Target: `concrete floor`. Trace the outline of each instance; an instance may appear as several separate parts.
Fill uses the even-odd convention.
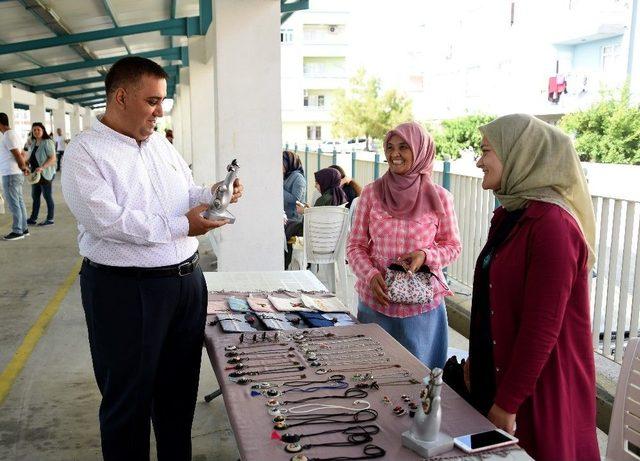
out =
[[[97,416],[100,398],[93,374],[83,310],[80,302],[79,283],[75,268],[80,259],[77,250],[75,221],[62,199],[59,178],[54,181],[55,225],[42,228],[32,225],[30,238],[12,242],[0,241],[0,368],[3,372],[0,386],[6,382],[6,368],[16,355],[20,355],[19,348],[30,330],[48,304],[61,297],[59,308],[18,375],[5,400],[0,405],[0,460],[72,460],[85,461],[101,459],[99,431]],[[199,395],[192,432],[194,461],[225,461],[238,459],[238,453],[221,396],[207,405],[202,398],[218,386],[207,356],[203,350]],[[449,329],[450,347],[466,351],[469,345],[464,337]],[[204,270],[215,267],[208,244],[203,238],[200,245]],[[10,232],[11,214],[0,214],[0,236]],[[30,187],[24,186],[27,210],[31,211]],[[75,278],[62,298],[61,288],[69,277]],[[606,448],[606,435],[599,431],[602,452]],[[152,439],[152,459],[155,459],[155,445]],[[46,208],[44,202],[40,218],[45,216]]]

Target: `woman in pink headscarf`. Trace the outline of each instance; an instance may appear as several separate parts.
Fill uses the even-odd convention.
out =
[[[429,304],[399,304],[391,301],[385,281],[388,265],[399,262],[414,273],[424,264],[444,283],[443,268],[458,258],[461,250],[458,228],[451,194],[433,182],[431,177],[435,152],[434,140],[415,122],[401,124],[386,134],[384,141],[384,149],[389,168],[383,176],[363,189],[357,207],[347,249],[349,264],[357,277],[356,288],[359,296],[358,319],[365,323],[377,323],[427,366],[432,368],[444,366],[448,344],[447,323],[444,296],[452,294],[446,285],[434,280],[434,299]]]

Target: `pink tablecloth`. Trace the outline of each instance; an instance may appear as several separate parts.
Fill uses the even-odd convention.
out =
[[[266,397],[251,397],[250,385],[240,385],[230,381],[224,368],[228,365],[224,349],[225,345],[238,344],[238,334],[224,334],[217,325],[206,327],[206,347],[223,394],[224,401],[242,460],[247,461],[287,461],[293,456],[284,451],[284,443],[271,439],[273,424],[265,406]],[[385,449],[387,454],[383,459],[397,461],[413,461],[423,459],[402,445],[401,433],[409,429],[413,420],[407,415],[400,417],[394,415],[392,411],[394,406],[407,403],[402,402],[401,395],[407,394],[417,402],[421,384],[405,386],[386,386],[370,392],[367,399],[380,414],[375,422],[381,429],[380,433],[374,436],[373,443]],[[492,429],[492,424],[445,385],[442,392],[443,431],[453,437],[465,434]],[[373,338],[381,343],[387,356],[419,380],[428,374],[427,368],[422,364],[380,327],[374,324],[360,324],[354,326],[314,329],[313,334],[322,331],[332,331],[341,336],[363,334]],[[323,447],[313,448],[304,452],[307,457],[361,456],[363,446],[349,447]],[[303,433],[317,432],[346,426],[317,425],[293,428],[290,432]],[[324,441],[342,440],[343,435],[334,434],[325,436],[302,439],[302,443],[320,443]],[[521,449],[510,451],[508,459],[529,459]],[[304,371],[310,380],[320,379],[329,375],[316,375],[312,367]],[[439,456],[448,457],[464,456],[463,452],[456,449]],[[312,395],[334,394],[340,391],[319,391]],[[382,401],[384,395],[389,396],[392,403],[386,406]],[[294,399],[311,395],[312,394],[290,394]],[[349,379],[354,372],[343,372]],[[337,401],[340,406],[346,401]]]

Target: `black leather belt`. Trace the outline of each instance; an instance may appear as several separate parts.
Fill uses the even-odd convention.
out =
[[[120,275],[138,277],[166,277],[185,276],[190,274],[198,267],[199,255],[197,251],[193,256],[179,264],[170,266],[154,267],[147,268],[143,267],[124,267],[104,265],[96,263],[84,257],[84,263],[90,266],[103,271]]]

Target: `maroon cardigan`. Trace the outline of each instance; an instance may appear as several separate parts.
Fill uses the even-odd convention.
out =
[[[489,295],[496,381],[496,404],[510,413],[516,413],[517,435],[522,446],[535,460],[599,460],[595,423],[595,378],[594,353],[592,348],[587,265],[588,250],[579,227],[571,215],[556,205],[533,200],[512,232],[494,254],[489,275]],[[505,217],[504,208],[498,208],[492,220],[492,229]]]

